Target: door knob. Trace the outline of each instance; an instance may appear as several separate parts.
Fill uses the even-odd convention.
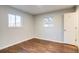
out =
[[[75,41],[77,41],[76,39]]]
[[[66,31],[66,29],[63,30]]]

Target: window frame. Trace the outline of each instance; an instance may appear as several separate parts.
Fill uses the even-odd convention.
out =
[[[52,27],[53,25],[53,18],[50,16],[46,17],[44,17],[44,27]]]
[[[10,14],[9,12],[8,17],[8,27],[10,28],[17,27],[21,27],[22,25],[22,20],[20,15],[14,14]],[[10,17],[11,15],[15,16],[14,19],[14,24],[15,25],[11,26],[9,21],[11,20]],[[17,22],[15,21],[19,20],[15,17],[19,16],[20,18],[19,26],[17,26]]]

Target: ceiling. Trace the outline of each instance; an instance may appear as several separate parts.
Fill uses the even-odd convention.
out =
[[[42,14],[40,13],[45,13],[58,10],[66,9],[74,7],[74,5],[11,5],[11,7],[13,7],[22,11],[27,12],[33,15]]]

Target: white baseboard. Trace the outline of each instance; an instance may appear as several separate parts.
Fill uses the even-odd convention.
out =
[[[36,38],[44,40],[51,41],[55,42],[64,43],[63,41],[51,40],[49,40],[45,38],[33,37],[29,38],[27,38],[23,40],[10,44],[2,47],[0,47],[0,51],[2,49],[4,49],[8,47],[12,46],[25,41],[29,40],[33,38]],[[67,43],[66,42],[66,44],[67,44]]]
[[[25,39],[24,39],[20,41],[14,43],[1,47],[0,46],[0,50],[4,49],[11,46],[15,45],[28,40],[33,39],[31,38],[27,38]]]
[[[52,40],[44,38],[34,37],[37,38],[44,40],[51,41],[55,42],[64,43],[63,41],[53,40],[52,38]]]
[[[63,43],[64,42],[53,40],[49,40],[45,38],[33,37],[29,38],[27,38],[17,42],[11,44],[1,47],[0,46],[0,50],[4,49],[8,47],[12,46],[25,41],[29,40],[33,38],[36,38],[44,40],[57,42]]]
[[[59,41],[54,39],[51,40],[46,38],[34,37],[37,38],[44,40],[56,42],[68,44],[70,44],[63,41]],[[76,44],[72,44],[70,45],[74,45]],[[77,44],[76,46],[78,46]]]

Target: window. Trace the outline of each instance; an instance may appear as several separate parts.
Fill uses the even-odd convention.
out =
[[[52,27],[53,25],[52,21],[53,21],[52,17],[45,17],[44,20],[44,27]]]
[[[16,15],[12,14],[8,14],[8,27],[21,27],[21,16]]]

